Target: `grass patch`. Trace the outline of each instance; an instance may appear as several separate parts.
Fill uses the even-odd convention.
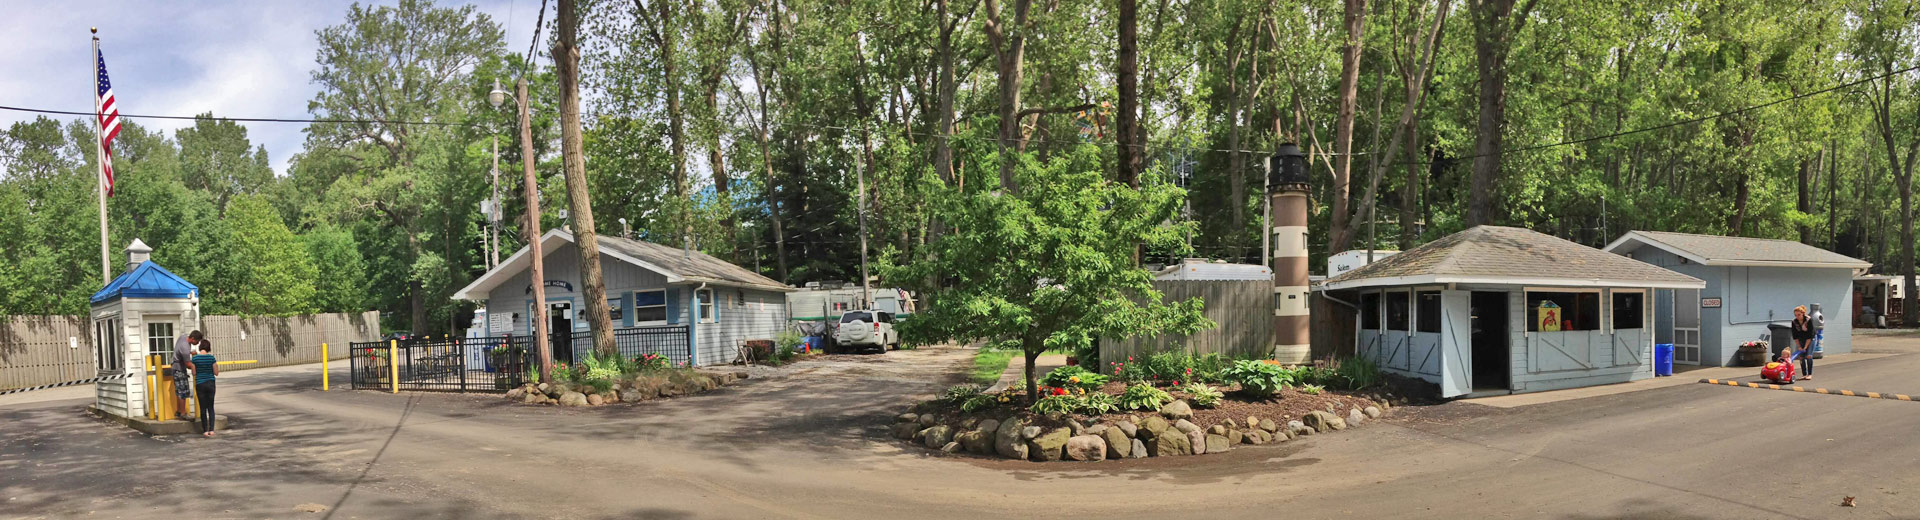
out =
[[[1006,368],[1009,361],[1018,353],[1014,350],[992,349],[983,348],[977,351],[971,376],[971,382],[982,385],[991,385],[998,381],[999,377]]]

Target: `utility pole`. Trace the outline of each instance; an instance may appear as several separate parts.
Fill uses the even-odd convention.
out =
[[[499,236],[500,218],[502,211],[499,193],[499,161],[498,138],[495,134],[491,137],[492,159],[492,167],[490,173],[490,193],[491,203],[487,216],[489,229],[487,234],[490,244],[488,255],[488,266],[490,270],[499,265],[499,251],[501,247],[501,242]]]
[[[867,221],[865,208],[866,204],[866,195],[864,179],[865,171],[858,160],[854,161],[857,174],[857,192],[856,211],[859,225],[860,243],[862,302],[863,307],[869,309],[873,307],[871,295],[868,255]]]
[[[533,336],[532,342],[538,354],[540,382],[547,383],[552,381],[552,354],[549,339],[548,307],[546,303],[544,287],[544,257],[541,241],[540,201],[535,166],[535,156],[530,125],[530,114],[527,81],[522,77],[516,80],[516,98],[524,175],[523,191],[526,202],[526,235],[531,263],[532,323]],[[490,96],[490,100],[497,108],[503,96]]]
[[[558,5],[558,36],[553,55],[559,77],[563,160],[575,245],[578,251],[582,286],[581,292],[596,354],[604,360],[617,357],[602,273],[600,255],[585,174],[579,92],[579,51],[576,41],[578,21],[575,0],[559,0]],[[534,280],[539,285],[544,280]]]

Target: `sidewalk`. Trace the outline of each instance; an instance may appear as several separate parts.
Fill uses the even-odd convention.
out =
[[[1007,368],[1003,371],[998,381],[984,391],[989,393],[996,392],[1012,387],[1016,389],[1024,389],[1025,369],[1024,357],[1018,354],[1009,359]],[[1066,354],[1043,354],[1035,359],[1035,371],[1036,379],[1041,378],[1054,369],[1066,365]]]
[[[1702,379],[1735,379],[1754,376],[1758,373],[1758,367],[1707,367],[1677,372],[1672,377],[1658,377],[1629,382],[1608,385],[1529,393],[1465,399],[1460,402],[1502,408],[1511,408],[1566,401],[1678,386],[1695,383]],[[1896,355],[1888,353],[1850,353],[1829,355],[1817,361],[1820,366],[1826,366],[1881,358]]]
[[[0,396],[0,407],[55,401],[82,399],[92,400],[95,395],[95,385],[91,384],[76,385]],[[319,388],[321,383],[320,364],[312,363],[222,372],[220,380],[243,380],[256,375],[262,375],[304,372],[311,373],[315,390]],[[348,360],[342,359],[331,362],[333,378],[331,383],[334,388],[346,388],[349,370]]]

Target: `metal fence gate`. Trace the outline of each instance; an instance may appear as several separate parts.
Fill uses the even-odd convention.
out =
[[[613,330],[615,345],[621,358],[630,359],[646,354],[653,354],[665,357],[673,367],[685,367],[690,365],[691,357],[690,327],[685,325],[654,326],[619,328]],[[570,344],[573,360],[585,360],[589,354],[595,353],[591,331],[577,331],[572,334]]]
[[[495,392],[514,388],[526,381],[531,359],[530,350],[531,338],[525,335],[481,338],[412,339],[395,342],[350,343],[351,386],[355,389],[393,389],[423,391]]]

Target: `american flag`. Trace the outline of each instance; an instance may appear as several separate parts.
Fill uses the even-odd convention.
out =
[[[108,76],[103,54],[96,49],[97,69],[97,105],[96,110],[101,128],[99,145],[101,150],[102,170],[107,195],[112,196],[113,192],[114,178],[110,143],[120,130],[119,114]]]

